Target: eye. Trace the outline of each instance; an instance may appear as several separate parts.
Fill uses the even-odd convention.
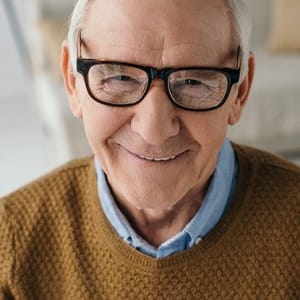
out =
[[[126,81],[130,81],[134,79],[129,76],[125,75],[116,75],[116,76],[110,78],[111,80]]]
[[[141,84],[137,79],[129,75],[123,74],[111,74],[111,75],[101,80],[101,88],[108,90],[119,92],[131,92],[136,90],[140,88]]]
[[[111,75],[111,76],[106,78],[101,81],[104,83],[110,84],[127,85],[139,85],[140,83],[137,79],[128,75],[118,74],[116,75]]]
[[[184,84],[189,85],[201,85],[202,83],[203,82],[193,79],[186,79],[184,83]]]

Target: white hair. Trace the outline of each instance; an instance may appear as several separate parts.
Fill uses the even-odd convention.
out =
[[[242,58],[241,65],[241,80],[247,74],[248,68],[248,60],[250,49],[250,43],[252,27],[252,23],[244,0],[226,0],[229,12],[232,16],[233,27],[234,31],[234,41],[235,45],[240,47],[240,53]],[[70,22],[68,36],[68,41],[70,52],[70,57],[73,68],[76,70],[77,47],[77,41],[79,32],[83,29],[86,15],[88,11],[89,7],[94,0],[77,0],[76,4],[71,17]]]

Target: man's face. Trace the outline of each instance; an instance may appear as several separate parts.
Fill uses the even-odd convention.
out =
[[[74,81],[74,90],[71,96],[71,106],[75,115],[83,118],[86,133],[92,149],[102,166],[115,195],[120,202],[126,201],[138,209],[170,209],[192,197],[199,197],[203,193],[216,164],[216,160],[225,136],[227,125],[235,122],[238,89],[234,86],[226,103],[219,109],[208,112],[193,112],[180,109],[172,104],[166,94],[163,81],[158,79],[153,81],[150,89],[143,101],[136,105],[124,108],[107,106],[97,103],[89,97],[82,76],[76,73]],[[236,67],[236,57],[231,56],[233,50],[231,31],[231,23],[223,1],[191,0],[182,1],[170,0],[126,0],[111,0],[109,1],[94,1],[91,5],[82,34],[82,57],[101,60],[120,61],[149,66],[157,68],[193,66]]]

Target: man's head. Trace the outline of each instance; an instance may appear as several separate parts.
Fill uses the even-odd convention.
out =
[[[169,209],[204,193],[206,185],[215,168],[217,157],[226,134],[226,127],[237,122],[247,98],[252,79],[254,65],[252,56],[248,55],[250,26],[242,1],[208,0],[189,0],[185,1],[167,0],[125,0],[91,0],[79,1],[72,18],[68,42],[64,44],[62,55],[62,67],[72,110],[75,116],[83,119],[87,136],[93,151],[103,167],[116,198],[122,203],[126,202],[137,208],[148,209]],[[198,68],[196,72],[197,76],[203,68],[234,69],[238,68],[239,55],[242,55],[242,72],[240,81],[232,86],[224,104],[216,109],[207,111],[190,111],[176,106],[171,100],[170,94],[176,94],[172,85],[176,77],[169,77],[167,92],[162,78],[154,78],[142,101],[134,105],[123,107],[112,106],[97,102],[91,95],[103,95],[103,91],[112,88],[107,79],[103,80],[103,71],[95,72],[86,80],[77,71],[76,60],[80,52],[81,58],[125,63],[149,67],[159,70],[169,68]],[[221,92],[213,92],[213,89],[224,90],[228,84],[227,80],[219,81],[209,79],[213,82],[205,95],[218,98]],[[193,92],[199,85],[206,86],[192,75],[184,77],[185,88]],[[141,82],[140,76],[136,78],[128,71],[117,78],[119,85],[134,78],[134,87]],[[130,91],[126,89],[123,93],[124,100]],[[102,81],[91,88],[91,81],[96,82]],[[215,73],[209,73],[215,79]],[[196,92],[195,97],[200,98]],[[80,51],[76,50],[79,45]]]

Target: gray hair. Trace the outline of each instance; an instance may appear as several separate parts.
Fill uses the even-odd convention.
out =
[[[227,0],[228,9],[230,14],[232,14],[232,18],[234,30],[234,44],[239,45],[242,59],[241,64],[241,80],[247,74],[248,68],[248,60],[250,49],[250,43],[252,27],[252,23],[244,0]],[[83,29],[86,15],[89,7],[94,0],[78,0],[73,11],[70,21],[69,32],[67,37],[70,51],[71,63],[75,71],[76,69],[77,47],[77,40],[79,32]]]

